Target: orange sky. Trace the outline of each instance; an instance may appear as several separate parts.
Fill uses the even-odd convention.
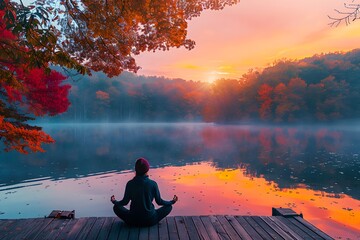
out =
[[[347,0],[303,0],[299,1],[277,0],[270,1],[248,0],[242,0],[238,5],[227,7],[221,11],[204,11],[200,17],[192,19],[188,24],[188,37],[196,41],[195,49],[188,51],[183,48],[170,50],[166,52],[144,53],[136,57],[137,62],[142,68],[138,73],[139,75],[162,76],[173,78],[182,78],[187,80],[206,81],[213,81],[219,78],[238,78],[250,68],[263,67],[281,58],[299,59],[319,53],[325,53],[337,51],[347,51],[359,47],[360,37],[360,20],[354,22],[348,26],[342,25],[336,28],[328,25],[329,21],[328,15],[336,16],[334,9],[343,10],[343,4]]]

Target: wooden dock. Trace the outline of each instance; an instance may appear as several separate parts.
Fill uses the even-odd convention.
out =
[[[227,239],[231,240],[246,239],[254,239],[258,240],[265,239],[334,239],[318,229],[291,210],[281,209],[281,213],[273,211],[273,216],[230,216],[226,215],[198,216],[175,216],[168,217],[163,220],[157,225],[146,228],[129,227],[116,217],[95,217],[72,219],[46,218],[8,220],[0,220],[0,240],[35,239],[45,240],[66,239],[72,239],[77,240],[88,239],[131,240],[135,239],[154,240],[163,240],[167,239],[174,240],[192,239],[199,240],[220,240]]]

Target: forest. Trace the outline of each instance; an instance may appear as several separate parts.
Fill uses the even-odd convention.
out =
[[[31,3],[23,1],[2,0],[0,4],[0,142],[4,143],[6,151],[16,150],[23,153],[43,151],[41,144],[55,142],[40,126],[33,125],[40,121],[191,121],[226,122],[262,121],[271,122],[325,121],[354,118],[359,114],[356,104],[357,96],[357,87],[353,80],[357,69],[356,51],[347,54],[339,53],[315,56],[309,59],[297,60],[281,60],[262,70],[252,70],[236,79],[222,79],[212,83],[194,82],[177,79],[167,79],[160,77],[141,77],[126,72],[136,73],[139,68],[134,57],[144,52],[167,50],[180,47],[191,51],[195,46],[195,41],[187,37],[188,21],[201,15],[204,10],[220,10],[240,2],[235,0],[152,1],[152,4],[145,4],[141,1],[60,1],[58,5],[56,1],[35,0]],[[337,26],[358,19],[358,3],[344,4],[346,11],[338,10],[338,15],[329,17],[330,25]],[[65,81],[71,71],[84,76],[80,82]],[[72,86],[70,100],[68,94]]]
[[[138,76],[132,73],[124,72],[119,76],[111,78],[100,72],[93,72],[91,76],[84,76],[79,79],[71,78],[66,83],[71,85],[69,97],[71,104],[67,112],[51,118],[44,119],[45,121],[88,122],[125,122],[134,121],[145,122],[178,121],[201,121],[223,123],[258,122],[283,123],[312,122],[329,122],[343,120],[356,119],[360,117],[360,83],[357,79],[360,75],[360,50],[356,49],[346,53],[339,52],[317,55],[299,60],[281,59],[263,69],[251,69],[244,75],[236,79],[219,79],[212,83],[189,81],[181,79],[170,79],[163,77],[152,77]]]

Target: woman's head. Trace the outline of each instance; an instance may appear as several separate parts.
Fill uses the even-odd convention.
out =
[[[139,176],[146,174],[149,170],[150,166],[148,161],[144,158],[140,158],[136,160],[135,167],[136,175]]]

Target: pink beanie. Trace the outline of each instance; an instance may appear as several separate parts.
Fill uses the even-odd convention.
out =
[[[135,170],[137,175],[143,175],[149,171],[150,166],[148,161],[144,158],[140,158],[136,160],[135,166]]]

